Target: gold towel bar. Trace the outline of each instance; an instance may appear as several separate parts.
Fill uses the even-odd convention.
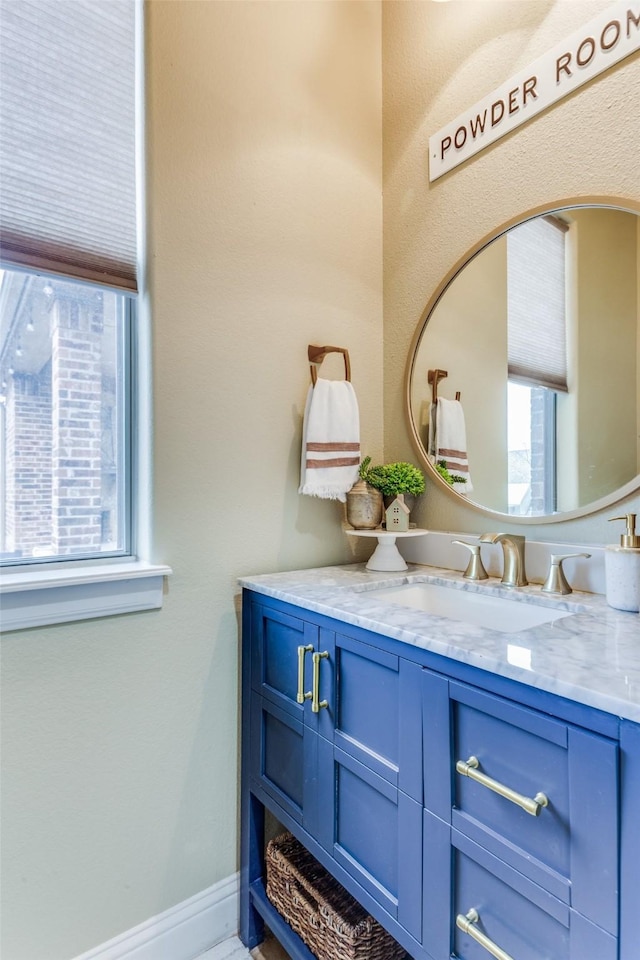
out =
[[[308,358],[310,363],[311,377],[314,386],[317,380],[317,374],[316,365],[320,365],[328,353],[341,353],[344,355],[345,371],[345,380],[351,381],[351,372],[349,354],[346,348],[334,346],[322,346],[308,345]]]

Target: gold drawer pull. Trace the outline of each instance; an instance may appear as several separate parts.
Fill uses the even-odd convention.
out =
[[[471,756],[466,762],[461,760],[456,762],[456,771],[461,775],[466,776],[519,806],[532,816],[538,816],[542,808],[547,806],[549,801],[546,795],[540,792],[532,799],[521,794],[482,773],[479,769],[479,761],[475,756]]]
[[[311,699],[312,695],[311,692],[304,692],[304,664],[306,652],[310,652],[313,651],[313,645],[311,644],[305,646],[301,645],[297,647],[298,663],[298,686],[296,699],[299,704],[303,704],[307,699]]]
[[[475,926],[479,920],[479,914],[473,907],[466,915],[458,914],[456,918],[456,924],[459,929],[470,936],[492,956],[498,960],[513,960],[513,957],[497,945],[480,930]]]
[[[319,701],[320,671],[320,660],[329,657],[329,653],[325,651],[321,653],[317,652],[313,653],[312,659],[313,665],[313,680],[312,685],[313,689],[312,702],[312,712],[319,713],[320,709],[328,707],[328,700]]]

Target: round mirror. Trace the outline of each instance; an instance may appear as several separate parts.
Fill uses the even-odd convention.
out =
[[[406,399],[414,445],[427,471],[445,489],[478,509],[527,522],[566,520],[600,509],[640,487],[640,217],[636,211],[602,203],[569,205],[539,212],[497,232],[475,250],[442,282],[428,307],[414,338],[407,370]]]

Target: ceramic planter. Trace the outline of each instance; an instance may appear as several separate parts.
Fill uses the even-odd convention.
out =
[[[373,529],[381,525],[383,513],[383,498],[381,492],[370,485],[360,478],[346,495],[347,520],[354,529]]]

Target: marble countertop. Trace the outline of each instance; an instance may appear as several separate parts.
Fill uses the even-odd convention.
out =
[[[504,588],[496,578],[481,583],[465,581],[459,572],[437,567],[411,564],[405,573],[376,573],[365,570],[364,564],[345,565],[244,577],[239,582],[243,587],[316,612],[559,695],[640,723],[640,614],[613,610],[602,595],[575,592],[565,598],[542,595],[539,584],[521,588]],[[431,614],[372,596],[370,590],[416,582],[440,583],[460,590],[505,597],[505,601],[548,605],[557,609],[562,618],[510,634]]]

